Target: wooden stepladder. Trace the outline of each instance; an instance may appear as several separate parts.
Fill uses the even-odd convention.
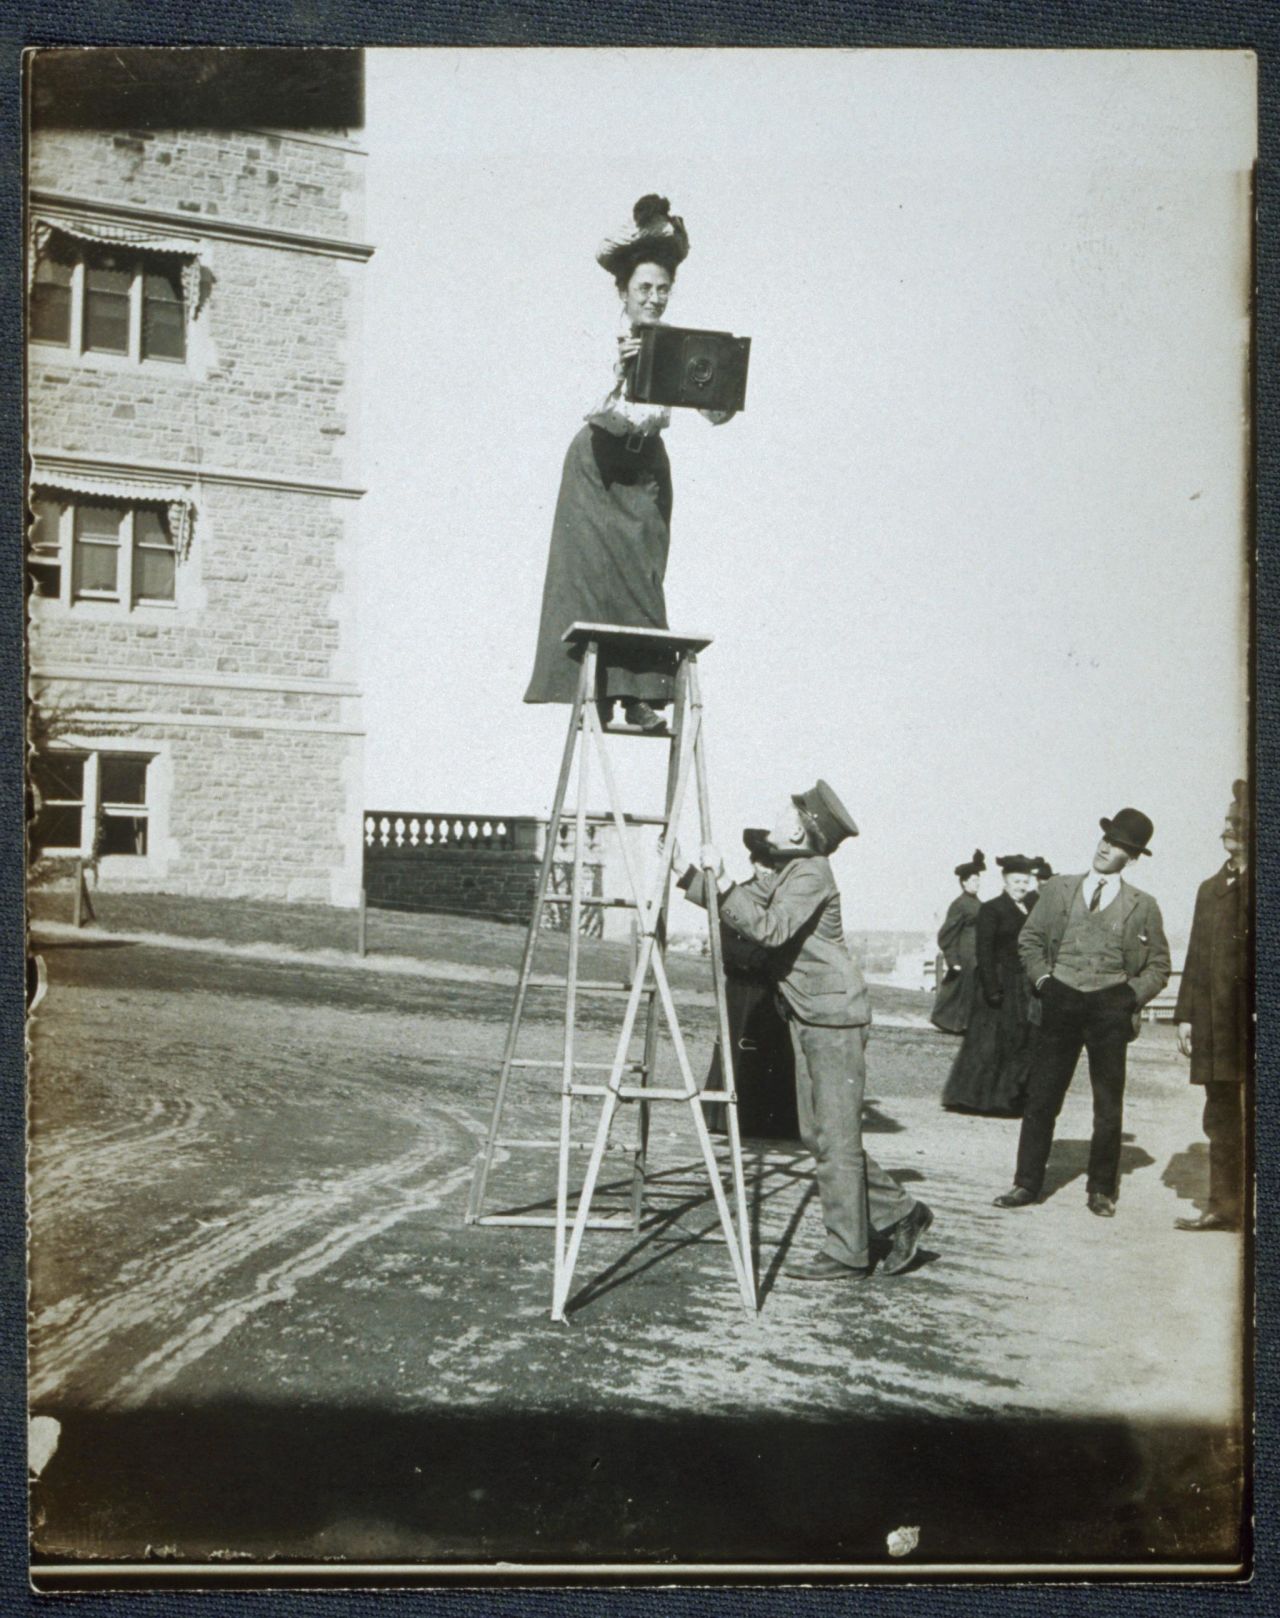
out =
[[[666,916],[675,838],[691,775],[695,783],[702,842],[712,840],[697,656],[711,638],[601,624],[574,623],[563,638],[581,653],[581,665],[489,1128],[476,1162],[466,1220],[479,1225],[544,1226],[554,1229],[554,1277],[551,1319],[562,1321],[584,1235],[588,1229],[641,1230],[651,1105],[679,1103],[689,1110],[743,1304],[753,1314],[757,1306],[714,882],[708,884],[708,915],[723,1087],[713,1092],[697,1088],[666,972]],[[651,738],[653,734],[602,722],[595,696],[601,649],[622,662],[675,674],[671,729],[657,733],[669,746],[665,807],[661,816],[624,814],[605,735]],[[579,974],[581,912],[591,905],[624,906],[635,912],[637,941],[630,984],[586,981]],[[555,1211],[484,1211],[496,1153],[525,1147],[557,1150]],[[600,767],[631,891],[622,900],[583,894],[588,791],[592,753]],[[503,1122],[513,1071],[559,1069],[560,1125],[556,1139],[520,1139],[503,1136]],[[556,1062],[516,1056],[521,1023],[530,990],[561,988],[565,996],[563,1052]],[[579,996],[624,994],[625,1006],[612,1062],[587,1064],[575,1056]],[[567,973],[563,979],[535,979],[533,967],[545,906],[559,903],[569,907]],[[631,1157],[630,1214],[591,1214],[604,1157],[611,1152]],[[733,1204],[732,1212],[703,1110],[704,1103],[725,1102]],[[660,853],[647,892],[627,828],[639,825],[660,829]],[[567,895],[549,892],[561,826],[570,818],[575,830],[571,886]],[[654,1083],[661,1022],[665,1022],[682,1082],[665,1088]],[[621,1108],[634,1107],[636,1130],[631,1146],[611,1141],[611,1131]],[[600,1104],[593,1132],[575,1139],[574,1101]],[[576,1204],[570,1205],[570,1167],[574,1152],[590,1153]],[[630,1050],[645,1002],[643,1053],[637,1061]],[[569,818],[564,807],[577,758],[577,805]]]

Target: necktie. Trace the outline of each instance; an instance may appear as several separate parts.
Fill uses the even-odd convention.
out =
[[[1100,879],[1096,884],[1088,907],[1091,912],[1099,909],[1103,890],[1105,883]]]

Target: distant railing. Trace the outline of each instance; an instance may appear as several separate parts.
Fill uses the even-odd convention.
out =
[[[401,849],[512,850],[516,848],[516,820],[502,817],[453,814],[429,814],[394,811],[369,811],[364,816],[364,842],[367,849]]]
[[[389,810],[366,810],[362,821],[364,864],[362,889],[364,909],[399,909],[484,915],[519,921],[531,914],[539,866],[545,850],[548,821],[541,817]],[[600,898],[610,823],[606,815],[585,816],[585,844],[582,855],[585,895]],[[559,826],[552,863],[550,892],[557,897],[569,893],[574,855],[575,827],[572,819]],[[552,903],[543,912],[543,926],[563,931],[570,923],[569,906]],[[580,927],[587,934],[602,933],[602,908],[592,905],[581,912]]]

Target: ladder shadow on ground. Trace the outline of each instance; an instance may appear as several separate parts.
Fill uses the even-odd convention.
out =
[[[705,1179],[705,1165],[697,1159],[670,1169],[651,1173],[646,1180],[647,1196],[673,1191],[679,1200],[666,1207],[648,1209],[644,1226],[627,1248],[575,1292],[565,1304],[566,1318],[696,1245],[726,1247],[724,1233],[715,1214],[713,1194]],[[766,1162],[763,1154],[747,1154],[749,1219],[753,1267],[757,1276],[757,1306],[762,1308],[815,1190],[811,1175],[811,1157],[803,1148],[786,1153],[783,1161]],[[761,1234],[759,1214],[764,1203],[796,1187],[797,1182],[806,1182],[797,1207],[790,1216],[765,1274],[760,1273]],[[710,1211],[712,1219],[697,1230],[680,1227],[693,1217],[700,1218]],[[697,1190],[681,1194],[682,1183],[697,1179]]]

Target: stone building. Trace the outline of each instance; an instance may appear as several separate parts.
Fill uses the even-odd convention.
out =
[[[363,267],[372,250],[360,242],[364,153],[343,128],[273,128],[280,98],[237,108],[243,127],[184,125],[169,94],[167,121],[139,112],[138,126],[37,117],[31,137],[28,392],[30,469],[29,658],[38,812],[33,836],[45,856],[97,853],[101,887],[355,904],[360,892],[362,850],[362,725],[355,626],[357,477],[352,399]],[[309,53],[312,78],[332,67],[350,73],[352,52]]]

